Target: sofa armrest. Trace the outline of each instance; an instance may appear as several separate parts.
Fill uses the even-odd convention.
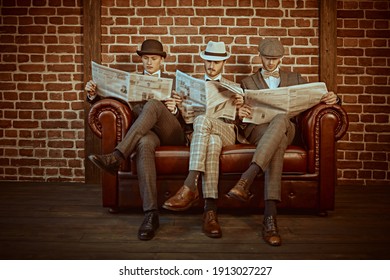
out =
[[[318,172],[320,163],[319,158],[321,151],[334,154],[335,152],[336,142],[344,136],[348,128],[348,117],[344,109],[338,105],[333,105],[319,104],[299,115],[298,123],[302,139],[308,151],[308,164],[310,173]],[[326,156],[323,153],[322,156]]]
[[[132,117],[131,110],[128,105],[114,99],[106,98],[108,99],[102,99],[98,101],[91,106],[88,117],[88,122],[91,129],[96,135],[104,141],[108,141],[114,143],[114,147],[110,147],[102,146],[102,150],[111,149],[111,151],[122,139],[131,125]]]
[[[344,136],[348,128],[348,117],[344,109],[338,105],[332,105],[320,104],[301,114],[299,118],[299,124],[302,136],[308,152],[308,173],[317,173],[319,176],[319,189],[320,209],[318,209],[320,213],[326,213],[326,209],[330,210],[334,209],[335,187],[337,183],[337,163],[336,142]]]
[[[132,122],[132,115],[129,106],[116,100],[107,98],[108,99],[101,99],[92,105],[88,115],[88,122],[91,129],[101,140],[101,153],[105,154],[113,152],[116,146],[123,138],[127,132]],[[118,181],[118,175],[113,175],[106,172],[102,172],[102,191],[103,207],[117,207],[118,191],[117,187]]]

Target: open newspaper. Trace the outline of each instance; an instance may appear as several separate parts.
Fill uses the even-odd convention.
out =
[[[97,85],[97,94],[104,97],[111,97],[120,99],[126,102],[137,102],[152,99],[164,100],[171,96],[173,79],[167,78],[162,78],[151,76],[132,73],[104,66],[92,61],[92,79]]]
[[[240,85],[232,82],[228,82],[206,81],[192,77],[178,70],[176,72],[176,91],[183,101],[179,108],[186,123],[192,123],[196,116],[203,114],[217,118],[225,118],[234,120],[236,116],[236,109],[233,103],[235,93],[236,94],[243,94],[243,90],[241,89]]]
[[[245,103],[252,107],[252,119],[244,118],[243,122],[258,124],[267,123],[271,121],[273,117],[279,114],[285,114],[291,118],[308,109],[318,104],[323,96],[328,92],[325,83],[321,82],[314,83],[310,83],[272,89],[254,90],[245,90]]]

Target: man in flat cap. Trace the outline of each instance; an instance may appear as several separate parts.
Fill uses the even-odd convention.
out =
[[[265,203],[263,226],[262,234],[265,241],[272,246],[277,246],[281,245],[281,239],[278,229],[276,220],[277,210],[277,204],[281,199],[281,180],[284,154],[288,145],[292,143],[295,133],[295,124],[284,114],[278,114],[269,123],[257,125],[255,124],[241,124],[244,128],[244,135],[249,142],[257,146],[249,167],[242,175],[240,179],[232,189],[228,192],[227,197],[245,202],[249,201],[253,196],[250,191],[251,186],[256,176],[264,174],[265,179],[264,190],[264,205]],[[262,67],[255,73],[243,79],[241,83],[243,88],[252,90],[283,87],[306,83],[299,73],[283,71],[279,68],[284,52],[284,48],[281,42],[277,39],[262,39],[259,45],[259,53],[262,63]],[[333,104],[338,102],[338,96],[332,92],[328,92],[320,101],[329,104]],[[251,118],[252,110],[248,105],[244,104],[239,111],[240,118]]]
[[[118,171],[120,164],[130,156],[136,150],[136,161],[138,178],[140,191],[143,204],[144,218],[138,232],[138,238],[141,240],[150,240],[155,236],[155,232],[159,226],[159,221],[157,197],[155,157],[155,148],[161,145],[186,145],[184,129],[180,120],[181,116],[176,103],[180,102],[180,98],[172,92],[172,97],[163,102],[155,99],[150,99],[146,102],[132,104],[132,110],[137,119],[131,126],[124,138],[116,147],[112,153],[103,155],[90,155],[89,158],[94,164],[103,170],[114,174]],[[161,72],[162,64],[166,54],[160,41],[152,39],[148,39],[143,42],[140,50],[137,50],[137,54],[141,57],[144,75],[151,75],[164,78],[175,78]],[[96,85],[92,80],[87,83],[85,89],[90,100],[96,98]]]
[[[222,234],[221,228],[218,222],[217,213],[218,186],[219,172],[219,159],[222,147],[229,145],[235,144],[236,140],[235,124],[231,121],[223,118],[215,118],[204,115],[200,115],[195,118],[193,125],[193,133],[191,142],[190,153],[189,173],[184,182],[183,186],[178,190],[176,194],[163,203],[164,208],[174,211],[183,211],[189,208],[200,199],[197,184],[199,176],[202,178],[202,193],[205,201],[204,208],[202,230],[205,235],[211,238],[220,238]],[[208,81],[211,80],[229,83],[229,81],[222,76],[223,69],[226,61],[231,55],[226,51],[225,42],[219,42],[209,41],[204,51],[200,52],[200,57],[203,59],[205,72],[204,80]],[[239,108],[243,103],[243,99],[242,95],[237,94],[231,97],[234,105]]]

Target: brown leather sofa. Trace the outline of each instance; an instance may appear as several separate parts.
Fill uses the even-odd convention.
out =
[[[297,118],[298,128],[293,145],[289,146],[285,154],[282,181],[282,202],[278,205],[279,209],[299,210],[312,211],[325,216],[329,210],[334,210],[335,188],[337,178],[336,157],[336,143],[346,132],[348,125],[348,119],[346,113],[341,106],[320,104],[303,113]],[[225,195],[249,165],[255,147],[251,145],[238,144],[224,148],[220,157],[220,173],[219,186],[220,198],[218,203],[220,208],[263,208],[263,177],[258,177],[255,181],[252,189],[255,196],[248,204],[243,204],[237,201],[226,198]],[[131,110],[128,106],[116,100],[110,99],[102,99],[92,105],[88,118],[91,129],[101,140],[101,154],[112,152],[117,143],[124,137],[133,120]],[[103,207],[107,207],[112,211],[117,211],[123,208],[142,207],[139,193],[135,162],[132,155],[115,176],[106,172],[102,172]],[[189,154],[189,147],[181,146],[162,146],[156,152],[156,167],[158,175],[158,200],[160,205],[180,188],[188,172]]]

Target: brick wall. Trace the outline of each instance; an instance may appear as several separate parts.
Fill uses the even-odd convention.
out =
[[[1,0],[0,33],[0,96],[1,100],[0,121],[1,125],[0,140],[0,180],[37,181],[84,181],[84,136],[82,78],[82,11],[79,1],[71,0]]]
[[[339,184],[365,184],[369,185],[389,183],[390,175],[389,169],[390,149],[390,68],[390,1],[338,1],[338,92],[343,96],[344,106],[348,113],[350,122],[348,133],[339,144]]]
[[[82,5],[79,1],[73,0],[3,0],[1,5],[0,48],[1,69],[0,74],[1,117],[0,160],[0,180],[49,181],[84,181],[82,62]],[[277,36],[283,41],[289,54],[283,60],[283,67],[302,73],[309,81],[318,81],[318,23],[318,1],[282,0],[102,0],[102,62],[106,65],[129,71],[139,71],[140,59],[135,52],[145,38],[156,38],[162,40],[169,55],[165,64],[165,71],[172,73],[177,69],[193,74],[204,72],[198,54],[209,40],[221,40],[228,44],[232,55],[225,69],[228,77],[238,82],[245,76],[258,68],[257,45],[260,37]],[[389,73],[390,56],[389,51],[389,1],[345,1],[338,1],[338,92],[342,97],[351,122],[349,131],[339,144],[339,184],[383,184],[389,182]]]

